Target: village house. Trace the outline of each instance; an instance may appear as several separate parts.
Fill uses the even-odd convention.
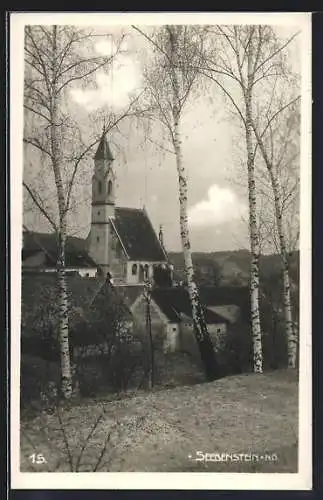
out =
[[[185,287],[173,287],[161,288],[157,287],[152,289],[150,301],[150,313],[153,332],[158,332],[164,340],[164,351],[184,350],[190,344],[195,344],[191,306],[188,291]],[[226,334],[231,325],[235,325],[248,321],[248,288],[204,286],[200,288],[200,295],[204,310],[204,315],[208,330],[215,347]],[[130,308],[135,321],[144,328],[144,324],[147,305],[146,293],[142,293],[135,300]]]

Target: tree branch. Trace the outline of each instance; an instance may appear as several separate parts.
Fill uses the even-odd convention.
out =
[[[43,206],[41,202],[37,199],[37,197],[32,190],[28,184],[24,181],[23,180],[23,185],[24,187],[27,191],[36,206],[40,211],[42,214],[49,222],[53,228],[55,232],[59,231],[55,223]]]

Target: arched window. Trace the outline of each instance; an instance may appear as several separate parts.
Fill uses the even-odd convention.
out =
[[[144,276],[146,280],[148,278],[148,274],[149,268],[148,264],[145,264],[144,267]]]
[[[111,195],[112,193],[112,182],[110,179],[108,182],[108,195]]]
[[[133,264],[132,267],[132,275],[136,275],[137,273],[137,264]]]
[[[101,194],[102,192],[102,181],[98,181],[98,193]]]

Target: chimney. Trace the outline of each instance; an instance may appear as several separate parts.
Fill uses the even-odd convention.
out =
[[[164,247],[163,236],[163,230],[162,225],[160,225],[159,232],[159,240],[162,246]]]

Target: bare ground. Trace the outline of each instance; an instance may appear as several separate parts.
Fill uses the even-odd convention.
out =
[[[116,401],[98,400],[88,400],[68,405],[51,414],[40,412],[32,417],[22,416],[21,429],[21,471],[121,471],[176,472],[208,471],[217,472],[297,472],[298,400],[297,374],[283,370],[278,370],[261,375],[249,374],[229,377],[215,382],[182,387],[149,393],[143,392]],[[219,461],[220,453],[254,454],[250,462],[247,456],[235,462],[231,460]],[[197,451],[213,454],[208,461],[195,461]],[[35,457],[29,458],[33,453],[42,454],[46,462],[40,464],[32,463]]]

